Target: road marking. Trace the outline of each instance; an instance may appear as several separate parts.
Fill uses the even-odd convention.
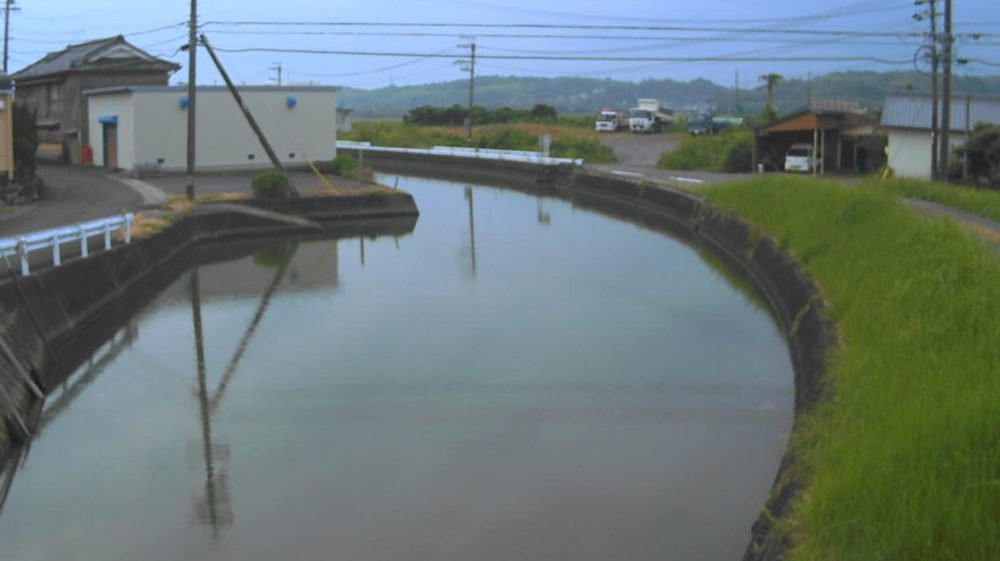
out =
[[[612,170],[611,173],[618,175],[636,177],[643,177],[643,174],[639,173],[619,170]]]

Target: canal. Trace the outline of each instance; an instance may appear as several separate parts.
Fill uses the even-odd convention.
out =
[[[152,300],[47,400],[39,436],[3,476],[12,481],[0,517],[0,558],[15,560],[319,559],[536,560],[737,560],[774,476],[791,426],[794,379],[787,349],[775,322],[757,297],[702,250],[684,243],[632,212],[483,186],[401,177],[398,186],[412,192],[422,213],[413,234],[395,237],[234,244],[228,253],[190,269]]]

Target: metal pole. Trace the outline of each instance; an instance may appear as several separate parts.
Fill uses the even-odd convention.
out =
[[[196,70],[197,48],[197,0],[190,0],[190,8],[188,46],[188,73],[187,96],[188,100],[187,115],[187,143],[186,166],[187,178],[186,193],[188,199],[193,200],[195,196],[196,136]]]
[[[939,179],[948,182],[949,139],[951,124],[951,72],[953,41],[952,28],[952,0],[944,0],[944,42],[942,98],[941,130],[939,148]]]
[[[466,131],[467,136],[467,140],[471,140],[473,124],[473,112],[474,94],[475,72],[476,45],[474,40],[470,42],[470,49],[471,53],[469,87],[468,112],[468,123]]]
[[[936,5],[936,0],[929,0],[929,7],[931,31],[931,98],[932,103],[931,112],[931,178],[935,180],[938,176],[938,137],[939,133],[938,126],[939,103],[938,90],[939,57],[936,20],[937,16]]]
[[[231,80],[215,53],[204,34],[201,37],[201,41],[220,73],[233,97],[246,118],[248,123],[255,133],[274,167],[281,172],[285,172],[284,168],[276,154],[267,140],[264,134],[250,112],[246,107],[240,94]],[[288,181],[291,192],[294,197],[299,197],[299,193],[289,177]]]

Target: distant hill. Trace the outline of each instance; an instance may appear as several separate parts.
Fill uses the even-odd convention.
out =
[[[713,108],[721,113],[733,110],[733,89],[704,79],[683,82],[667,79],[636,82],[577,77],[558,77],[554,78],[483,76],[476,79],[476,104],[492,108],[503,106],[529,107],[537,103],[553,104],[561,113],[588,113],[603,105],[626,108],[634,104],[637,98],[656,98],[677,109]],[[412,86],[392,86],[370,90],[343,88],[338,98],[348,106],[354,108],[359,116],[398,116],[419,105],[446,105],[466,103],[468,94],[467,79]],[[929,76],[912,72],[839,72],[815,77],[809,84],[815,99],[852,99],[872,108],[880,107],[886,94],[908,90],[929,91]],[[805,80],[790,80],[779,82],[775,92],[775,103],[780,114],[805,105],[807,85]],[[952,91],[964,93],[986,93],[1000,95],[1000,75],[987,76],[956,76]],[[753,88],[740,88],[738,113],[757,113],[762,109],[765,97],[764,87],[757,80]]]

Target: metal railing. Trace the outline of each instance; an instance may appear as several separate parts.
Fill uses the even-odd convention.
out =
[[[484,159],[513,161],[546,165],[583,165],[584,159],[549,157],[540,152],[462,147],[436,146],[429,148],[412,148],[373,146],[368,142],[346,141],[337,141],[336,148],[372,152],[384,152],[432,155]]]
[[[61,263],[61,244],[79,241],[81,257],[87,257],[89,253],[88,240],[93,237],[103,235],[105,251],[111,248],[111,232],[124,228],[124,243],[131,243],[131,230],[134,216],[131,212],[119,215],[46,230],[28,233],[12,237],[0,239],[0,257],[16,256],[20,259],[22,275],[30,275],[29,252],[52,248],[52,263],[58,267]]]

